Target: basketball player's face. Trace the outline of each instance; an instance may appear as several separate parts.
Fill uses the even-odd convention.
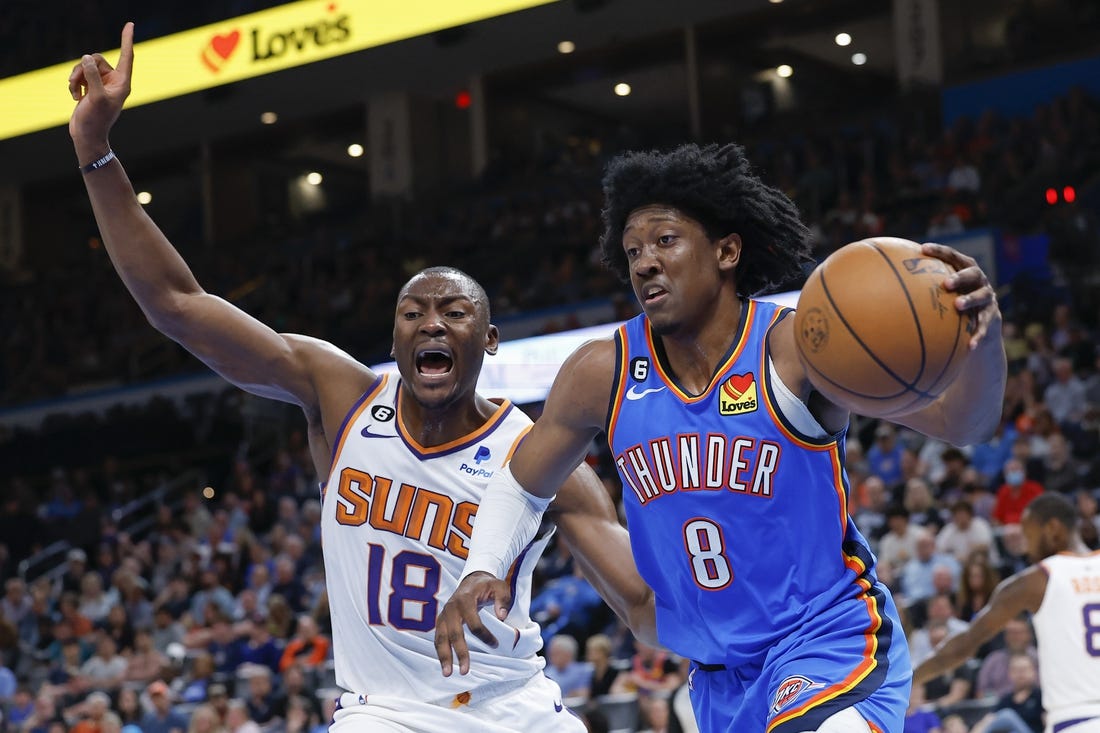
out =
[[[404,289],[398,299],[395,319],[393,354],[404,384],[418,403],[427,408],[444,407],[473,394],[485,354],[496,352],[499,339],[497,329],[488,323],[487,306],[478,288],[465,277],[448,273],[432,273],[415,277]]]
[[[629,267],[631,283],[637,299],[658,334],[672,334],[685,327],[696,326],[704,320],[725,277],[722,271],[729,265],[723,259],[720,246],[710,239],[702,224],[675,208],[661,205],[650,205],[634,210],[627,219],[623,235],[623,246]]]

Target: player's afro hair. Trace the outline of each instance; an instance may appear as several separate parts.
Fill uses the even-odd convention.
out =
[[[628,265],[622,246],[622,235],[629,213],[645,205],[662,204],[674,207],[700,222],[712,240],[734,233],[741,235],[743,247],[736,273],[738,292],[743,295],[754,295],[800,277],[802,264],[810,258],[809,232],[792,201],[782,192],[766,185],[752,172],[743,148],[737,144],[709,145],[684,144],[668,152],[628,152],[614,158],[607,166],[603,180],[605,204],[602,214],[604,229],[600,242],[602,261],[625,281],[629,279]]]

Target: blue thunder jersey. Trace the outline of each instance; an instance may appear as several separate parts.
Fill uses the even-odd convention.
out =
[[[776,407],[768,362],[767,335],[774,324],[793,311],[768,302],[743,300],[738,336],[702,395],[689,395],[670,374],[647,318],[641,314],[616,331],[618,367],[607,428],[609,445],[623,483],[623,499],[637,568],[655,593],[658,638],[668,649],[705,665],[761,671],[814,639],[845,637],[841,677],[793,699],[791,679],[771,682],[772,730],[781,720],[823,703],[857,702],[882,683],[891,662],[890,645],[899,646],[900,628],[887,591],[875,580],[873,556],[848,514],[848,485],[843,466],[844,433],[817,439],[798,432]]]

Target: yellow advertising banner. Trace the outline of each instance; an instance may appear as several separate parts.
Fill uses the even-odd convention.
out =
[[[136,44],[133,91],[126,105],[130,107],[166,99],[225,84],[545,4],[556,0],[302,0],[259,12]],[[75,60],[0,80],[0,132],[0,140],[67,123],[74,104],[67,90],[67,79]],[[104,54],[113,65],[117,61],[118,49]]]

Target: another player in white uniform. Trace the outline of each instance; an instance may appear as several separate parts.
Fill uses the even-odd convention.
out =
[[[399,293],[394,329],[394,354],[401,377],[382,377],[331,344],[299,335],[280,334],[200,287],[187,265],[143,209],[106,138],[129,93],[133,54],[133,25],[126,24],[117,69],[98,54],[85,56],[68,79],[76,105],[69,127],[99,228],[112,263],[151,323],[229,381],[252,393],[300,405],[307,417],[312,456],[319,476],[328,477],[323,505],[322,534],[338,683],[346,689],[332,728],[376,733],[525,733],[585,730],[583,724],[562,707],[560,689],[541,673],[538,627],[529,619],[531,569],[545,540],[535,542],[512,569],[514,602],[498,618],[487,608],[482,620],[500,633],[497,647],[469,638],[476,666],[466,678],[444,679],[433,644],[436,608],[453,593],[467,553],[472,524],[486,481],[501,467],[531,424],[515,407],[483,398],[474,391],[485,355],[495,353],[499,339],[483,288],[467,275],[451,268],[430,268],[413,277]],[[635,628],[653,624],[652,595],[634,568],[627,535],[604,488],[590,468],[582,467],[563,484],[551,512],[566,543],[578,551],[583,571],[618,613]]]
[[[1077,535],[1078,512],[1072,503],[1058,494],[1046,493],[1031,501],[1021,520],[1030,555],[1035,564],[1002,582],[965,632],[952,637],[914,671],[914,684],[921,684],[952,669],[973,656],[978,648],[1022,612],[1031,612],[1038,645],[1041,690],[1048,733],[1100,733],[1100,553],[1087,554]]]

